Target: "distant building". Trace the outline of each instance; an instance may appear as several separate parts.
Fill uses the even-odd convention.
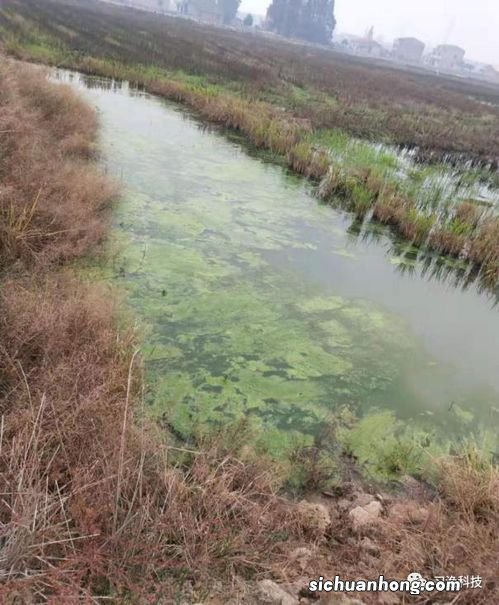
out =
[[[494,83],[499,84],[499,73],[491,64],[486,64],[470,61],[466,61],[463,65],[463,73],[468,75],[486,80]]]
[[[400,61],[411,63],[420,63],[422,59],[423,53],[426,45],[421,41],[413,37],[402,37],[404,38],[399,38],[394,41],[392,53],[392,57]]]
[[[436,69],[446,71],[460,71],[463,69],[464,63],[465,50],[455,45],[446,45],[437,46],[429,55],[426,56],[425,61],[428,65]]]
[[[365,56],[380,57],[384,56],[386,52],[385,48],[371,37],[362,37],[349,34],[342,34],[337,37],[337,48],[343,51]]]
[[[357,54],[373,56],[374,57],[382,57],[385,51],[382,45],[376,41],[371,39],[362,39],[355,42],[353,46],[353,49]]]
[[[222,25],[224,18],[224,13],[221,0],[182,0],[177,2],[177,11],[182,14],[203,22],[215,25]]]

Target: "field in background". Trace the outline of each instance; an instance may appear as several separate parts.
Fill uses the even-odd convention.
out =
[[[191,21],[121,8],[94,0],[5,0],[0,11],[0,37],[14,51],[18,37],[29,44],[30,55],[42,61],[48,58],[47,46],[51,48],[50,58],[67,65],[83,55],[130,64],[141,64],[144,68],[184,72],[194,83],[219,86],[253,99],[267,101],[301,119],[310,121],[314,129],[341,128],[354,136],[409,146],[418,145],[425,156],[431,151],[439,157],[450,154],[463,154],[471,158],[496,161],[499,157],[499,89],[483,83],[440,77],[347,57],[324,48],[286,41],[270,35],[240,32],[197,24]]]

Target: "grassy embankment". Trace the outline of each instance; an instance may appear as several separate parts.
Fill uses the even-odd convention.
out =
[[[368,532],[376,546],[367,557],[345,509],[334,498],[326,501],[332,518],[327,524],[305,507],[280,497],[283,476],[262,457],[247,449],[240,434],[181,452],[168,445],[168,437],[151,428],[141,413],[141,373],[134,332],[128,328],[108,290],[85,284],[71,272],[71,263],[86,254],[98,254],[107,229],[107,219],[116,191],[92,165],[96,124],[94,113],[66,88],[48,83],[40,72],[1,60],[0,67],[0,266],[1,270],[0,323],[0,494],[0,601],[15,604],[88,602],[177,603],[184,592],[192,603],[215,594],[213,602],[226,603],[229,592],[237,601],[252,591],[251,579],[268,576],[283,581],[340,573],[348,577],[403,576],[417,568],[425,576],[450,574],[494,576],[499,549],[497,534],[499,508],[497,471],[473,453],[435,465],[436,499],[385,496],[383,521]],[[484,590],[465,594],[463,603],[496,603],[499,589],[490,581]],[[308,546],[312,555],[303,568],[292,556],[294,546]],[[317,471],[311,458],[304,462],[311,480]],[[353,488],[344,483],[338,493],[348,498]],[[237,450],[224,443],[240,444]]]
[[[20,4],[11,0],[0,14],[0,25],[5,47],[13,56],[76,69],[86,73],[128,80],[155,94],[186,104],[207,121],[241,132],[253,145],[269,150],[293,170],[316,182],[319,197],[332,203],[340,203],[362,220],[375,220],[387,224],[419,248],[466,259],[480,272],[482,281],[493,287],[497,283],[499,267],[499,221],[492,207],[474,200],[471,185],[487,182],[498,185],[495,169],[436,166],[424,168],[407,166],[390,150],[373,148],[370,142],[352,141],[346,134],[384,143],[417,146],[422,157],[468,159],[496,165],[499,157],[499,108],[471,99],[470,95],[497,102],[498,94],[482,85],[466,85],[446,80],[348,61],[329,52],[261,37],[246,36],[171,19],[159,19],[147,13],[123,10],[88,0],[82,7],[69,0],[48,1],[42,9],[32,1]],[[441,182],[446,172],[452,172],[450,184]]]

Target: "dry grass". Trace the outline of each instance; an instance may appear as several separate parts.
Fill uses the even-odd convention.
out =
[[[443,460],[439,464],[439,498],[431,504],[425,503],[419,508],[406,504],[399,509],[404,514],[389,517],[383,530],[387,557],[383,563],[383,568],[398,572],[424,569],[429,576],[483,576],[483,589],[465,591],[453,602],[493,604],[499,601],[499,584],[497,574],[497,562],[499,555],[499,543],[497,532],[499,525],[499,473],[474,450],[470,450],[461,457]]]
[[[26,603],[79,595],[118,595],[131,590],[136,596],[173,589],[187,569],[194,580],[207,579],[213,574],[228,581],[234,574],[246,576],[270,569],[286,557],[282,537],[276,536],[276,528],[298,536],[301,529],[291,506],[277,496],[275,479],[260,462],[246,460],[245,464],[216,443],[190,454],[184,467],[168,463],[169,448],[143,424],[138,407],[140,374],[131,331],[115,329],[116,310],[107,293],[91,289],[66,277],[48,278],[37,284],[5,283],[1,300],[3,343],[0,352],[0,373],[2,384],[2,446],[0,457],[1,518],[3,541],[0,557],[1,596],[21,591]]]
[[[31,263],[58,263],[79,257],[102,239],[107,228],[103,214],[115,190],[102,175],[90,167],[87,160],[93,153],[93,141],[96,131],[96,122],[94,113],[65,87],[53,89],[43,75],[19,66],[9,67],[4,63],[0,68],[0,147],[2,151],[0,198],[0,269],[18,262],[21,266]]]

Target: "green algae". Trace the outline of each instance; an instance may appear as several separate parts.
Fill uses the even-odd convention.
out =
[[[164,277],[166,291],[144,301],[140,296],[136,303],[156,324],[156,339],[159,331],[174,352],[159,369],[155,363],[148,364],[155,383],[154,409],[167,409],[168,421],[186,436],[200,425],[222,426],[250,415],[255,416],[267,427],[313,435],[337,400],[366,398],[369,390],[379,388],[397,372],[397,350],[391,342],[385,353],[393,356],[391,362],[385,358],[369,362],[370,369],[366,370],[366,338],[374,337],[377,348],[382,350],[384,341],[394,341],[393,320],[379,311],[367,310],[366,305],[334,297],[327,299],[315,298],[298,301],[294,313],[287,297],[296,296],[299,284],[282,283],[265,264],[252,262],[251,267],[259,270],[260,283],[255,275],[252,285],[241,280],[243,268],[189,251],[176,250],[174,254],[152,253],[146,257]],[[272,299],[266,281],[271,277],[274,290],[286,295],[282,301]],[[362,326],[362,343],[353,337],[351,324]],[[408,338],[400,336],[404,350]],[[148,263],[149,287],[151,269]],[[282,435],[278,441],[288,442]]]
[[[211,132],[203,133],[168,104],[145,98],[132,99],[143,109],[130,114],[130,106],[118,96],[111,99],[95,91],[105,117],[102,147],[113,174],[124,176],[127,189],[115,214],[115,239],[112,278],[128,291],[128,300],[144,325],[144,355],[148,385],[147,402],[150,410],[183,439],[247,422],[255,446],[280,458],[297,448],[310,446],[345,408],[361,421],[340,433],[344,447],[354,452],[369,473],[386,479],[400,471],[417,472],[428,452],[447,447],[446,424],[461,435],[474,429],[482,415],[469,416],[474,392],[463,389],[444,363],[437,363],[424,349],[409,322],[385,305],[383,279],[398,269],[407,254],[408,264],[416,263],[417,250],[400,252],[370,275],[370,262],[377,258],[376,246],[364,251],[335,212],[318,206],[303,181],[242,154],[239,148]],[[351,292],[348,276],[359,270],[366,281],[379,280],[383,287],[377,301]],[[435,412],[428,413],[428,395],[419,384],[428,385]],[[455,411],[446,411],[455,392],[460,394]],[[493,402],[496,395],[485,390],[478,401]],[[313,271],[326,256],[326,268],[318,275]],[[383,241],[384,231],[377,226],[371,232]]]
[[[363,417],[350,428],[341,427],[338,431],[338,440],[347,451],[356,458],[361,466],[368,475],[377,480],[389,480],[405,474],[418,475],[422,473],[436,457],[441,456],[448,451],[448,446],[443,445],[441,441],[437,441],[433,432],[419,427],[411,427],[397,419],[393,411],[375,411]]]
[[[348,303],[342,298],[338,296],[331,296],[329,297],[318,297],[310,298],[298,304],[298,308],[305,312],[312,313],[327,311],[333,311],[341,308]]]
[[[243,259],[250,260],[249,268],[258,270],[250,284],[242,278],[248,267],[210,254],[209,245],[204,251],[183,247],[175,240],[168,243],[150,242],[143,260],[143,274],[136,273],[128,284],[131,302],[151,323],[154,336],[144,353],[155,387],[152,405],[156,411],[166,410],[169,421],[180,433],[187,435],[200,425],[220,426],[253,415],[266,425],[313,435],[337,399],[362,397],[366,357],[366,334],[375,335],[377,347],[382,347],[386,335],[393,339],[393,319],[360,303],[345,300],[340,297],[303,297],[290,305],[288,300],[297,298],[301,286],[282,279],[254,252],[243,252]],[[371,364],[379,385],[396,371],[396,350],[391,364],[384,359],[379,364]],[[352,324],[362,325],[363,342],[356,342],[351,329]],[[137,266],[140,253],[129,255],[129,249],[125,256],[135,258],[132,265]],[[228,250],[228,258],[242,258]],[[272,297],[273,292],[279,292],[283,300]],[[371,389],[374,384],[372,380],[366,383]],[[137,280],[145,282],[137,288]],[[168,240],[172,233],[166,230]]]
[[[330,320],[318,322],[320,327],[328,335],[326,343],[333,348],[348,348],[353,346],[352,337],[348,327],[343,324],[337,319],[328,319]]]

